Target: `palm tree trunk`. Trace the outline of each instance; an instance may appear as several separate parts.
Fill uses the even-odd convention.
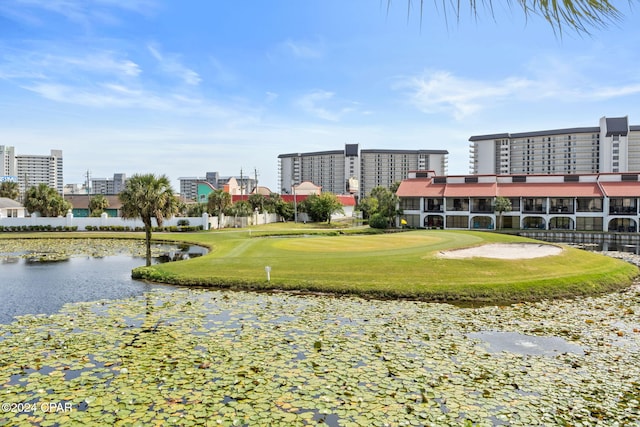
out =
[[[145,226],[145,232],[146,254],[146,265],[147,267],[151,265],[151,227],[146,225]]]

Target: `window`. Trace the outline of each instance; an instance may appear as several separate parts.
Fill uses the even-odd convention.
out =
[[[603,198],[577,198],[577,212],[603,212]]]
[[[603,219],[600,217],[576,217],[576,231],[602,231],[603,227]]]
[[[414,197],[409,197],[407,198],[401,198],[400,201],[400,208],[404,210],[419,210],[420,208],[420,198]]]
[[[449,228],[468,228],[469,226],[469,220],[467,216],[451,216],[451,215],[446,217],[446,227]]]

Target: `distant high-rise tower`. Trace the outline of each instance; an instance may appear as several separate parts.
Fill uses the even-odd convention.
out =
[[[15,153],[15,148],[12,146],[8,146],[0,145],[0,176],[17,176],[16,164]]]
[[[305,181],[309,181],[321,187],[323,192],[331,192],[335,194],[355,194],[361,197],[367,196],[373,188],[379,186],[388,187],[407,178],[409,171],[420,170],[431,170],[440,175],[446,175],[448,150],[396,150],[382,149],[360,150],[358,144],[346,144],[344,150],[303,153],[282,154],[278,156],[279,164],[279,175],[280,191],[284,194],[291,193],[293,186]]]
[[[599,126],[556,129],[517,133],[505,133],[470,136],[470,173],[475,174],[523,174],[570,174],[611,173],[640,171],[640,126],[629,125],[628,117],[616,117],[612,118],[602,117],[599,121]]]
[[[50,155],[16,155],[16,171],[21,193],[29,188],[37,185],[43,183],[54,189],[62,195],[64,186],[63,177],[63,159],[62,150],[51,150]]]

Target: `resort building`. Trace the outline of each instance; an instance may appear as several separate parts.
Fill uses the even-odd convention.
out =
[[[553,230],[638,232],[640,221],[639,203],[640,199],[640,188],[639,173],[566,174],[562,175],[487,175],[439,176],[429,171],[413,171],[397,190],[400,206],[408,226],[415,227],[457,229],[494,229],[498,227],[510,229],[534,229]],[[511,210],[501,214],[495,211],[497,197],[502,197],[510,200]]]
[[[90,194],[96,194],[111,195],[118,194],[124,190],[127,181],[126,174],[122,173],[115,173],[112,178],[92,178],[91,181]]]
[[[8,146],[0,145],[0,176],[6,176],[17,177],[16,163],[15,158],[15,148],[12,146]]]
[[[191,201],[206,202],[206,198],[210,192],[216,189],[221,189],[233,195],[247,195],[252,193],[255,189],[257,185],[257,180],[246,175],[242,174],[238,177],[233,176],[225,177],[221,177],[218,172],[207,172],[205,177],[179,177],[180,187],[180,195],[183,200]]]
[[[63,161],[62,150],[51,150],[50,155],[16,155],[16,168],[20,190],[21,194],[28,188],[44,183],[55,190],[62,195],[64,190],[63,173]]]
[[[629,126],[628,117],[607,118],[602,116],[598,126],[548,130],[519,133],[503,133],[470,137],[470,161],[469,170],[472,174],[579,174],[640,171],[640,126]]]
[[[51,150],[50,155],[15,155],[15,147],[2,145],[0,148],[0,176],[7,177],[13,177],[19,184],[20,193],[23,194],[25,190],[33,186],[43,183],[63,194],[63,163],[62,150]]]
[[[352,194],[363,198],[374,188],[378,186],[389,187],[395,183],[405,179],[411,170],[432,170],[439,174],[447,174],[448,150],[398,150],[378,149],[360,150],[358,144],[346,144],[344,150],[283,154],[278,156],[279,187],[282,194],[292,194],[292,188],[305,181],[309,181],[321,187],[323,192],[330,192],[336,194]]]

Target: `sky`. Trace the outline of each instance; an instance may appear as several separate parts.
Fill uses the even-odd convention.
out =
[[[65,184],[85,182],[88,172],[92,178],[112,178],[114,173],[151,173],[168,175],[177,192],[179,177],[204,177],[206,172],[219,172],[221,176],[257,175],[259,184],[278,192],[278,154],[344,149],[345,144],[359,144],[361,149],[449,150],[448,174],[469,173],[469,138],[473,135],[593,126],[603,117],[628,116],[631,124],[640,124],[640,11],[632,3],[618,2],[623,17],[603,28],[590,28],[590,34],[580,34],[567,28],[559,35],[542,17],[524,16],[515,3],[509,8],[496,0],[493,12],[481,6],[475,16],[463,1],[459,18],[439,1],[425,2],[421,13],[418,0],[310,0],[228,1],[214,0],[0,0],[0,145],[15,146],[16,154],[48,154],[53,149],[63,149]]]

